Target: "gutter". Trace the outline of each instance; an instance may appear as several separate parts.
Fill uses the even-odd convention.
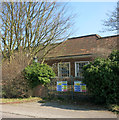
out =
[[[79,54],[81,55],[76,55],[64,56],[52,57],[47,57],[46,60],[61,59],[66,59],[73,58],[77,58],[90,57],[94,55],[92,54]]]

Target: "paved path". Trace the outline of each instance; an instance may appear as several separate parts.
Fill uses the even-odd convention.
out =
[[[95,108],[89,108],[69,105],[62,105],[55,103],[43,103],[31,102],[29,103],[12,104],[0,105],[1,106],[2,106],[3,117],[5,117],[7,116],[11,118],[12,117],[17,118],[21,117],[25,118],[29,117],[34,118],[117,118],[117,116],[113,113],[106,110]]]
[[[6,112],[3,112],[2,114],[2,118],[35,118],[31,116],[26,115],[28,116],[24,115],[18,114]]]

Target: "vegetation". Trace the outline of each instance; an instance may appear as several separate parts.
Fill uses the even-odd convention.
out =
[[[49,83],[50,82],[50,78],[53,77],[55,77],[55,73],[53,71],[51,67],[46,64],[35,63],[35,62],[31,65],[26,67],[24,71],[25,73],[24,72],[25,77],[28,81],[28,83],[29,83],[31,88],[33,88],[40,84],[45,85]]]
[[[55,46],[49,46],[52,44],[58,42],[60,42],[67,39],[67,38],[70,34],[69,29],[71,26],[71,15],[67,14],[65,9],[68,9],[65,7],[67,6],[62,3],[61,4],[56,2],[2,2],[1,20],[2,24],[1,31],[2,29],[2,53],[4,58],[10,58],[11,61],[11,56],[17,51],[22,50],[24,53],[29,59],[29,64],[33,59],[33,57],[37,56],[39,52],[43,51],[41,58],[42,60],[50,50],[58,45],[58,44],[53,45]]]
[[[49,52],[51,50],[60,44],[60,43],[68,38],[71,32],[69,28],[71,27],[72,23],[72,16],[66,13],[67,7],[63,4],[65,3],[50,2],[46,2],[40,1],[42,2],[3,2],[1,3],[2,9],[0,12],[1,24],[1,36],[2,34],[1,46],[0,46],[2,54],[2,71],[3,97],[13,98],[18,97],[29,97],[29,85],[26,80],[22,74],[25,67],[29,65],[33,62],[33,58],[36,57],[42,62],[44,61],[45,57]],[[42,81],[47,81],[44,77],[44,80],[39,77]]]
[[[112,104],[108,106],[108,108],[109,110],[118,114],[119,114],[119,105],[115,104]]]
[[[25,102],[36,101],[43,100],[41,98],[37,97],[31,97],[27,98],[11,98],[13,99],[4,98],[0,99],[1,103],[5,104],[8,103],[18,103]]]
[[[46,85],[50,82],[50,78],[55,76],[55,74],[50,66],[46,65],[47,64],[43,64],[32,62],[34,63],[26,67],[24,71],[15,77],[15,79],[7,80],[5,80],[1,83],[3,83],[2,90],[2,97],[5,98],[27,98],[31,96],[32,96],[32,89],[30,89],[36,87],[36,86],[41,84],[42,85]]]
[[[32,91],[30,89],[29,85],[27,81],[22,74],[17,75],[14,79],[7,80],[3,80],[2,83],[2,98],[27,98],[31,96],[32,95]]]
[[[119,100],[119,50],[118,52],[117,50],[112,52],[108,59],[104,59],[100,58],[95,59],[94,62],[91,63],[85,66],[84,67],[84,78],[83,82],[86,83],[89,93],[91,94],[95,102],[96,103],[117,104],[118,104]]]
[[[115,61],[117,61],[119,64],[119,50],[115,50],[110,54],[109,59],[114,62]]]
[[[103,25],[105,26],[104,32],[107,31],[116,31],[116,33],[119,29],[119,0],[117,3],[117,6],[114,11],[107,14],[107,19],[103,21]]]

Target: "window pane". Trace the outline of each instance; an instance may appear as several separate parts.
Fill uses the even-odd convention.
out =
[[[62,77],[69,77],[69,63],[59,63],[59,76]]]
[[[87,62],[78,62],[80,63],[76,63],[76,77],[82,77],[83,67],[85,65],[89,63]]]

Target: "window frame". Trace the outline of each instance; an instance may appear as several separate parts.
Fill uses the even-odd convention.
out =
[[[70,69],[71,69],[70,66],[70,62],[59,62],[58,65],[58,77],[62,77],[64,76],[59,76],[60,72],[59,71],[59,64],[64,63],[68,63],[69,65],[69,76],[65,76],[68,77],[70,77],[70,72],[71,74]]]
[[[88,62],[88,64],[91,62],[88,61],[76,61],[75,64],[75,77],[79,77],[82,78],[82,76],[77,76],[77,72],[76,65],[78,63],[83,63]]]

